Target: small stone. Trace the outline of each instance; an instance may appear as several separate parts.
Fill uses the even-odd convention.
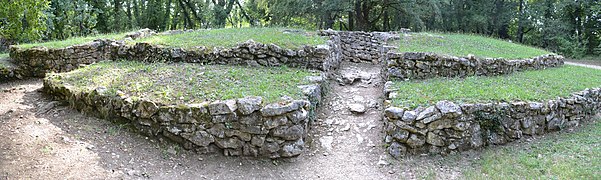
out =
[[[433,121],[438,119],[442,117],[440,113],[434,106],[430,106],[420,113],[419,114],[416,119],[422,121],[422,123],[426,124]]]
[[[416,111],[405,111],[402,117],[402,120],[405,121],[409,122],[414,121],[416,120],[417,116],[417,115]]]
[[[366,112],[366,107],[364,105],[360,104],[349,104],[348,106],[349,110],[353,113],[361,114]]]
[[[451,117],[457,117],[457,116],[462,114],[462,112],[460,106],[457,105],[452,102],[448,101],[440,101],[436,103],[436,108],[438,108],[441,113],[446,116]]]
[[[438,135],[432,132],[429,132],[427,135],[427,143],[431,144],[435,146],[444,146],[444,141],[441,136]]]
[[[260,110],[262,102],[262,98],[260,97],[245,97],[247,98],[242,98],[237,100],[237,104],[238,110],[241,114],[246,115],[253,113],[255,111],[256,111]]]
[[[332,144],[334,139],[333,136],[325,136],[321,138],[320,137],[319,141],[321,145],[321,147],[327,150],[328,151],[330,151],[332,148]]]
[[[394,107],[390,107],[385,110],[385,116],[389,119],[400,119],[402,118],[404,114],[404,110],[402,108]]]

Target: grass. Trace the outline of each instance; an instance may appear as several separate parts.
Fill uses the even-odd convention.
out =
[[[81,37],[77,37],[69,38],[65,40],[61,40],[44,42],[18,45],[18,47],[26,49],[36,47],[45,47],[53,49],[54,48],[63,48],[74,45],[83,44],[90,42],[97,39],[113,39],[117,40],[119,39],[123,39],[127,33],[115,33],[111,34],[104,34],[91,36]]]
[[[285,48],[295,49],[300,47],[303,45],[314,45],[325,44],[325,38],[314,35],[316,34],[311,35],[301,30],[292,30],[297,32],[288,33],[284,33],[285,28],[228,28],[224,29],[200,30],[192,32],[172,35],[158,35],[140,39],[134,42],[143,42],[162,45],[170,47],[191,48],[199,46],[204,46],[209,48],[216,47],[232,47],[239,43],[244,42],[250,39],[266,44],[272,43]]]
[[[590,124],[574,133],[556,134],[542,140],[518,146],[505,146],[500,149],[489,149],[484,152],[480,160],[474,162],[475,168],[467,168],[463,173],[466,179],[601,179],[601,122],[597,122]]]
[[[514,59],[529,58],[551,53],[544,50],[536,48],[513,43],[502,40],[475,35],[459,34],[422,33],[414,33],[407,37],[402,37],[399,43],[399,52],[431,52],[441,54],[464,57],[469,54],[473,54],[477,57],[482,57]]]
[[[420,81],[398,81],[394,82],[394,88],[399,89],[396,91],[397,95],[392,101],[394,105],[413,108],[419,106],[428,106],[442,100],[448,100],[463,103],[511,101],[515,100],[536,101],[552,99],[556,97],[565,97],[570,95],[571,93],[581,91],[587,88],[592,88],[601,87],[601,71],[589,68],[566,65],[562,67],[536,71],[527,71],[515,73],[511,75],[490,77],[476,76],[464,78],[437,78]]]
[[[10,66],[8,62],[7,61],[8,57],[9,59],[9,54],[7,53],[2,53],[4,54],[0,54],[0,69],[5,69],[9,67]]]
[[[116,95],[119,91],[133,97],[148,99],[165,104],[200,103],[206,101],[222,100],[252,96],[262,96],[264,103],[279,102],[284,95],[297,99],[303,96],[302,91],[296,86],[309,83],[305,81],[305,76],[314,76],[320,74],[311,71],[284,67],[260,68],[235,66],[215,65],[204,66],[196,64],[173,64],[155,63],[151,64],[129,61],[107,62],[94,64],[68,73],[62,73],[54,79],[82,89],[94,89],[101,86],[106,87],[111,95]]]

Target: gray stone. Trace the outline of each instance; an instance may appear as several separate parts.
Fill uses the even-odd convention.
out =
[[[260,147],[263,146],[263,145],[265,141],[265,136],[259,135],[257,135],[252,137],[251,142],[252,145]]]
[[[452,102],[448,101],[440,101],[436,103],[436,107],[444,116],[451,117],[457,117],[457,116],[462,114],[461,107],[457,105]]]
[[[252,136],[251,135],[251,134],[239,131],[240,130],[227,130],[229,131],[225,131],[225,133],[226,137],[230,137],[235,136],[239,138],[240,140],[245,141],[251,141]]]
[[[407,148],[403,145],[399,143],[395,142],[393,142],[388,148],[388,152],[392,157],[397,158],[397,159],[402,157],[406,154]]]
[[[406,142],[409,137],[409,132],[405,130],[399,130],[395,131],[392,135],[392,136],[395,140],[399,142],[404,142],[402,143]]]
[[[236,102],[235,100],[228,100],[226,101],[216,101],[208,105],[208,108],[211,115],[218,115],[233,114],[236,110],[237,109]]]
[[[332,145],[334,138],[333,136],[324,136],[320,138],[319,141],[322,148],[327,150],[328,151],[332,150]]]
[[[442,120],[437,120],[433,121],[428,124],[428,130],[432,131],[433,130],[438,130],[448,128],[452,128],[454,123],[454,121],[450,119],[440,119]]]
[[[405,111],[402,117],[403,122],[404,121],[411,122],[416,120],[417,116],[417,112],[415,111]]]
[[[285,125],[288,121],[287,117],[285,116],[273,116],[275,117],[267,118],[264,123],[264,127],[267,129],[272,129],[279,126]]]
[[[197,131],[194,133],[190,135],[192,136],[185,136],[182,134],[183,137],[187,139],[191,142],[198,146],[205,147],[214,142],[215,142],[214,137],[205,131]]]
[[[420,120],[421,123],[426,124],[439,119],[442,118],[442,114],[433,106],[427,108],[423,111],[417,116],[417,120]]]
[[[293,124],[297,124],[302,121],[306,120],[307,118],[308,113],[304,109],[300,109],[287,114],[288,120],[292,122]]]
[[[409,146],[414,149],[417,148],[418,148],[424,145],[426,141],[424,136],[413,134],[412,133],[406,143]]]
[[[219,138],[224,138],[225,136],[225,132],[226,128],[225,125],[220,123],[221,124],[217,124],[213,125],[214,126],[207,130],[210,134],[211,134]]]
[[[215,143],[218,147],[223,148],[229,148],[234,149],[241,148],[243,144],[243,142],[239,140],[239,139],[235,137],[230,137],[232,138],[227,138],[223,139],[219,138],[215,139]]]
[[[296,100],[284,105],[282,105],[278,103],[275,103],[264,106],[260,111],[263,117],[264,116],[273,116],[282,115],[286,113],[294,111],[304,107],[308,105],[309,103],[308,101]]]
[[[385,110],[385,116],[389,119],[394,119],[392,120],[401,119],[404,115],[404,110],[401,108],[394,107],[390,107]]]
[[[240,113],[244,115],[248,115],[252,113],[261,109],[262,99],[261,97],[246,97],[237,100],[237,108]]]
[[[278,127],[272,130],[271,131],[271,135],[275,137],[281,137],[282,139],[289,140],[296,140],[302,138],[305,132],[303,126],[299,125],[295,125],[290,127],[282,126]]]
[[[302,138],[300,139],[298,139],[298,140],[291,143],[285,143],[280,153],[282,157],[292,157],[300,155],[304,149],[304,142]]]
[[[437,146],[444,146],[444,141],[442,137],[432,132],[428,132],[426,142],[432,145]]]
[[[152,116],[158,112],[159,108],[155,103],[147,100],[140,100],[136,109],[135,113],[138,117],[147,119],[152,117]]]
[[[349,109],[352,113],[356,113],[361,114],[366,112],[366,107],[362,104],[349,104],[348,107]]]

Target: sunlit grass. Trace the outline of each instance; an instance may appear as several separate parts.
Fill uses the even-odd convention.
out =
[[[197,103],[207,101],[222,100],[252,96],[260,96],[264,98],[264,102],[278,102],[284,95],[297,99],[302,98],[303,94],[297,86],[307,84],[304,77],[319,75],[319,73],[306,70],[283,67],[274,67],[270,68],[260,67],[248,67],[219,65],[179,64],[154,63],[150,64],[131,61],[120,61],[118,62],[101,62],[70,72],[61,74],[53,79],[83,89],[94,89],[101,86],[105,87],[114,95],[119,91],[131,96],[141,98],[146,98],[166,104]]]
[[[425,80],[403,81],[398,81],[394,82],[394,86],[397,90],[397,97],[393,99],[393,104],[400,106],[407,107],[428,106],[442,100],[447,100],[464,103],[508,101],[516,100],[529,101],[537,101],[569,96],[571,93],[581,91],[587,88],[592,88],[601,87],[601,70],[567,65],[562,67],[543,70],[519,72],[510,75],[491,77],[475,76],[464,78],[437,78]]]
[[[399,52],[427,52],[464,57],[471,53],[477,57],[503,58],[510,59],[530,58],[551,53],[541,49],[532,47],[531,47],[493,38],[484,37],[479,35],[456,34],[446,33],[448,34],[434,33],[411,33],[410,36],[402,37],[399,42]]]
[[[601,122],[596,122],[587,126],[575,133],[557,134],[540,141],[518,146],[505,146],[501,148],[485,150],[480,160],[474,162],[474,168],[465,168],[464,173],[465,179],[601,179]]]
[[[134,42],[144,42],[172,47],[189,48],[200,46],[204,46],[209,48],[221,46],[222,47],[231,47],[251,39],[257,42],[268,44],[272,43],[281,47],[294,49],[306,45],[315,46],[313,45],[325,44],[325,38],[319,36],[312,32],[309,33],[302,30],[279,28],[227,28],[223,29],[199,30],[192,32],[170,35],[158,35],[140,39]],[[285,30],[291,30],[286,32]]]
[[[105,34],[97,35],[82,37],[77,37],[69,38],[65,40],[60,40],[44,42],[18,45],[18,47],[26,49],[34,47],[60,48],[64,48],[69,46],[83,44],[91,42],[97,39],[108,39],[119,40],[125,38],[126,33],[113,33],[111,34]]]

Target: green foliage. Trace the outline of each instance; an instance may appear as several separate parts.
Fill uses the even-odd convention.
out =
[[[500,149],[492,148],[485,151],[480,159],[472,164],[472,168],[465,168],[463,173],[466,179],[600,179],[601,175],[598,170],[601,169],[601,136],[601,122],[597,121],[579,130],[575,133],[567,133],[555,134],[535,142],[531,142],[517,146],[505,146]]]
[[[496,58],[501,57],[510,59],[530,58],[550,53],[541,49],[526,46],[505,41],[476,35],[456,34],[424,33],[414,33],[409,36],[401,38],[399,50],[401,52],[431,52],[439,54],[444,54],[463,57],[472,54],[478,57],[489,57]]]
[[[36,40],[41,37],[42,33],[46,28],[43,23],[45,18],[43,11],[47,9],[49,4],[48,0],[4,0],[0,2],[0,37],[6,38],[10,41],[29,41]]]
[[[427,80],[419,81],[394,82],[394,86],[397,90],[397,96],[393,100],[393,104],[403,107],[407,107],[428,106],[442,100],[447,100],[464,103],[489,102],[497,102],[501,101],[510,102],[515,100],[528,101],[538,101],[552,99],[558,97],[566,97],[574,92],[581,91],[587,88],[592,88],[601,87],[601,71],[589,68],[566,65],[560,68],[553,68],[544,70],[520,72],[506,76],[488,77],[476,76],[464,78],[436,78]]]
[[[226,28],[224,29],[202,30],[186,33],[170,35],[163,35],[153,36],[136,40],[136,42],[143,42],[168,46],[173,47],[191,48],[199,46],[212,47],[222,46],[223,47],[232,47],[239,43],[252,39],[252,40],[266,44],[272,43],[285,48],[297,48],[306,45],[312,45],[325,44],[325,39],[316,35],[310,35],[301,30],[293,30],[299,32],[288,33],[284,33],[285,28],[242,28],[238,29],[232,28]]]
[[[100,86],[108,88],[110,93],[116,94],[118,90],[128,95],[143,98],[147,98],[167,104],[196,103],[207,101],[222,100],[252,96],[262,96],[265,103],[281,101],[280,97],[287,96],[294,98],[302,98],[303,94],[297,86],[308,83],[304,80],[306,76],[314,76],[320,74],[305,70],[283,67],[262,68],[235,66],[213,65],[204,66],[197,64],[173,64],[155,63],[149,64],[131,61],[110,62],[106,61],[95,64],[70,72],[61,74],[61,78],[55,80],[84,89],[93,89]]]

